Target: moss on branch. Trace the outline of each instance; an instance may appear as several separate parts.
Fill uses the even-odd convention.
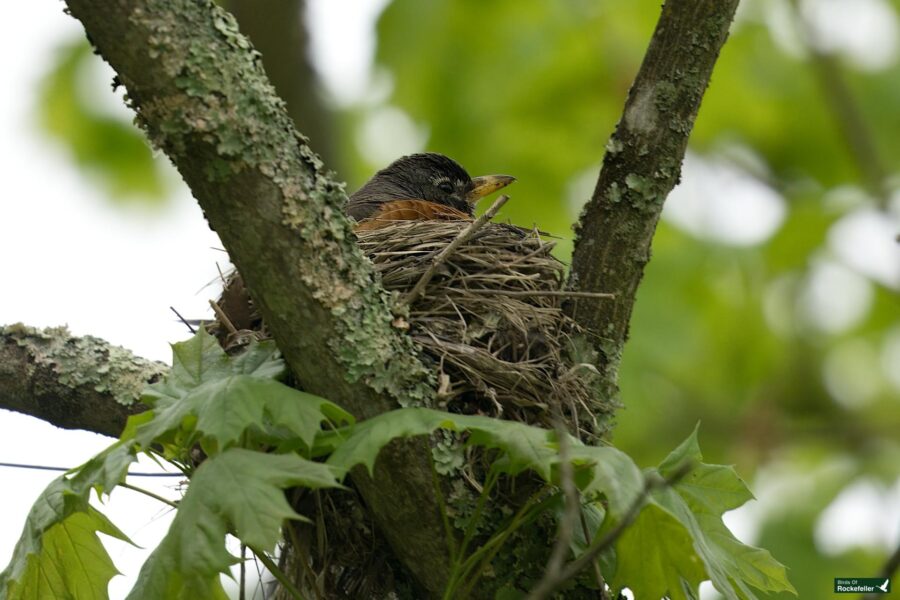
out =
[[[592,197],[583,210],[576,228],[576,241],[568,287],[578,290],[615,293],[613,301],[579,300],[567,304],[568,312],[591,333],[603,379],[604,395],[611,398],[617,395],[617,372],[638,287],[650,255],[651,242],[666,197],[678,181],[689,136],[720,50],[726,39],[739,0],[667,0],[640,69],[630,90],[621,119],[607,145],[602,168]]]
[[[0,407],[37,417],[59,427],[86,430],[114,437],[118,436],[128,416],[144,409],[137,402],[143,388],[163,376],[168,371],[165,365],[138,357],[126,350],[92,336],[74,337],[65,327],[41,329],[16,324],[0,327]]]

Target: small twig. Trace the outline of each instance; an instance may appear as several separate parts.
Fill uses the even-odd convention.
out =
[[[184,318],[173,306],[168,307],[189,330],[191,334],[196,334],[196,330],[189,321]]]
[[[256,571],[257,579],[257,589],[261,592],[262,600],[268,600],[269,594],[267,591],[267,587],[273,587],[270,582],[265,582],[263,577],[264,573],[259,560],[254,556],[253,563]]]
[[[322,592],[319,578],[311,567],[311,563],[308,552],[304,551],[304,547],[300,540],[295,522],[288,522],[285,527],[288,533],[290,540],[290,546],[297,555],[293,557],[294,564],[300,564],[307,582],[307,586],[313,591],[317,600],[323,600]],[[315,496],[317,508],[316,509],[317,521],[316,526],[317,534],[319,530],[325,528],[321,518],[323,512],[320,497],[316,494]],[[324,556],[323,542],[320,535],[317,535],[317,539],[319,556]],[[286,564],[285,560],[286,556],[282,555],[282,563]]]
[[[246,600],[246,593],[245,589],[246,585],[246,545],[242,543],[240,549],[240,563],[239,586],[239,600]]]
[[[227,285],[228,281],[227,277],[226,277],[221,268],[218,262],[216,262],[216,267],[221,281],[223,285]]]
[[[509,196],[501,195],[494,204],[468,226],[433,258],[431,264],[410,292],[405,295],[400,301],[400,305],[409,305],[421,295],[441,264],[447,260],[449,256],[468,240],[491,219],[495,216],[501,207],[509,200]]]
[[[483,487],[465,467],[460,469],[460,473],[470,486],[479,494],[483,493]]]
[[[223,324],[230,334],[236,334],[237,330],[230,320],[224,312],[215,301],[210,299],[209,303],[220,322]]]
[[[879,572],[879,578],[890,579],[900,567],[900,545],[898,545],[891,556],[887,560]],[[879,600],[881,594],[873,594],[865,595],[864,600]]]
[[[565,559],[570,550],[570,546],[580,514],[580,503],[578,491],[574,481],[573,466],[569,459],[569,434],[562,425],[558,417],[555,421],[555,427],[559,448],[559,462],[560,484],[565,500],[564,513],[559,521],[557,537],[542,578],[536,586],[537,590],[553,585],[563,570]]]
[[[480,289],[469,289],[466,291],[475,294],[498,295],[516,297],[541,296],[548,296],[571,297],[577,298],[579,297],[600,299],[604,298],[613,299],[617,296],[613,293],[588,292],[569,290],[560,290],[556,291],[548,290],[527,290],[523,291]]]
[[[692,463],[684,463],[667,478],[646,478],[642,490],[630,506],[620,521],[601,538],[593,543],[582,555],[561,569],[551,578],[546,577],[531,591],[525,600],[544,600],[552,595],[558,587],[575,576],[598,556],[602,552],[611,546],[634,521],[643,507],[647,498],[653,490],[673,486],[692,470],[694,466]]]
[[[600,600],[611,600],[605,579],[602,574],[600,567],[599,561],[596,556],[592,559],[592,564],[594,571],[595,579],[599,589],[600,596]],[[584,511],[579,511],[580,524],[587,547],[592,544],[591,533],[584,515]]]

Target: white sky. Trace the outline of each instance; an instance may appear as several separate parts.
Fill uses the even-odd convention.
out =
[[[92,334],[135,351],[139,355],[169,362],[168,342],[184,339],[187,334],[168,309],[171,305],[189,317],[207,315],[207,299],[216,293],[201,286],[216,277],[216,261],[221,261],[217,238],[208,228],[199,209],[185,191],[162,210],[110,210],[98,189],[71,164],[64,151],[37,133],[32,111],[38,79],[46,72],[56,47],[82,34],[79,24],[62,13],[63,3],[53,0],[3,3],[0,8],[0,66],[7,92],[0,96],[0,152],[5,196],[0,208],[0,279],[6,285],[0,292],[0,324],[20,322],[35,326],[68,325],[75,335]],[[316,34],[312,45],[331,94],[341,105],[357,101],[371,88],[370,65],[374,44],[371,25],[387,0],[310,0],[310,14]],[[0,461],[72,466],[80,464],[108,443],[103,437],[83,432],[59,430],[35,419],[0,410]],[[6,565],[32,501],[56,474],[0,468],[0,484],[5,493],[0,496],[0,566]],[[123,489],[115,493],[107,512],[140,545],[152,549],[170,521],[163,507]],[[754,243],[769,235],[781,220],[781,204],[770,196],[755,201],[741,194],[742,210],[752,211],[761,206],[768,221],[760,222],[742,243]],[[113,545],[113,559],[126,576],[113,579],[112,598],[123,597],[145,554],[120,544]],[[676,202],[670,218],[677,223],[700,211],[713,222],[724,219],[727,227],[739,227],[733,218]],[[171,497],[173,481],[142,480],[137,483]],[[853,263],[855,252],[837,237],[831,244],[845,261]],[[845,226],[864,242],[867,235],[857,220]],[[900,257],[893,255],[878,275],[887,278]],[[125,113],[120,103],[100,99],[102,106]],[[378,148],[366,153],[380,156]]]
[[[0,96],[0,162],[3,166],[4,199],[0,207],[0,281],[6,282],[0,296],[0,324],[20,322],[35,326],[68,325],[76,335],[94,334],[150,358],[169,361],[168,342],[185,338],[185,328],[173,320],[170,305],[189,315],[206,315],[206,294],[196,294],[203,283],[214,279],[221,253],[210,248],[219,244],[192,199],[186,194],[159,212],[110,210],[98,189],[85,180],[59,148],[37,134],[32,111],[39,77],[49,68],[53,50],[62,42],[83,34],[79,24],[62,13],[62,2],[52,1],[4,3],[0,9],[0,70],[4,75],[7,92]],[[88,432],[59,430],[39,420],[0,410],[0,461],[71,467],[81,463],[112,441]],[[6,565],[32,502],[56,473],[0,468],[3,495],[0,499],[0,564]],[[115,493],[106,512],[137,544],[153,548],[166,529],[171,518],[161,505],[124,489]],[[110,546],[114,561],[124,572],[135,576],[146,552],[115,543]],[[138,484],[172,498],[175,479],[140,479]],[[131,585],[119,576],[111,586],[112,597],[123,597]],[[153,465],[141,465],[139,470],[153,470]]]

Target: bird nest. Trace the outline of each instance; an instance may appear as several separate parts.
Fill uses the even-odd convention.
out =
[[[464,221],[405,221],[375,230],[357,232],[359,246],[373,262],[385,289],[398,294],[407,311],[403,317],[413,338],[436,367],[440,382],[438,396],[441,406],[455,412],[492,415],[525,422],[549,425],[556,414],[563,414],[568,425],[582,437],[601,436],[613,408],[599,400],[594,387],[595,369],[576,360],[575,341],[581,333],[576,323],[560,307],[568,294],[563,288],[565,266],[550,253],[556,243],[545,240],[539,232],[504,224],[487,223],[449,253],[445,251],[471,224]]]
[[[562,303],[570,294],[563,289],[565,266],[550,253],[556,243],[545,240],[538,231],[492,222],[475,229],[468,221],[399,221],[378,229],[357,232],[359,247],[371,259],[385,289],[397,295],[395,324],[404,329],[422,347],[423,359],[434,365],[439,381],[438,401],[441,408],[465,414],[481,414],[548,426],[560,415],[570,429],[584,439],[598,438],[605,432],[614,407],[597,396],[595,384],[596,372],[588,363],[578,362],[577,342],[582,333],[576,323],[562,311]],[[236,349],[252,337],[269,337],[238,276],[229,278],[217,306],[218,322],[210,327],[227,349]],[[462,244],[459,238],[465,231],[472,235]]]

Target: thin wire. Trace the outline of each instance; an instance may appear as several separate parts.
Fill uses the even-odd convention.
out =
[[[60,472],[66,472],[72,470],[68,468],[40,465],[35,465],[14,463],[0,462],[0,467],[18,468],[22,469],[41,470]],[[128,472],[126,476],[143,477],[184,477],[184,473],[161,473],[139,472]]]

